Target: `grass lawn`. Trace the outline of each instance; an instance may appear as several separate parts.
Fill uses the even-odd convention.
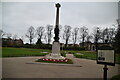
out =
[[[94,51],[71,51],[65,50],[67,51],[63,51],[70,54],[72,54],[77,58],[82,58],[87,59],[96,60],[96,52]],[[75,53],[80,53],[84,55],[77,54]]]
[[[51,50],[41,49],[37,49],[23,48],[13,48],[3,47],[2,50],[2,57],[18,57],[31,56],[43,56],[47,54],[49,53],[41,53],[44,52],[51,52]]]
[[[80,51],[76,53],[80,53],[82,54],[78,54],[74,53],[74,56],[78,58],[83,58],[87,59],[96,60],[96,52],[90,51]]]
[[[116,54],[116,63],[120,64],[120,54]]]
[[[2,56],[5,57],[17,57],[32,56],[43,56],[47,54],[51,53],[51,50],[45,49],[37,49],[23,48],[13,48],[3,47],[2,50]],[[74,56],[78,58],[82,58],[96,60],[96,52],[92,51],[73,51],[69,50],[71,51],[68,50],[67,51],[61,51],[62,55],[62,56],[66,56],[65,53],[66,52],[66,53],[70,53],[74,54]],[[120,54],[116,54],[116,63],[120,64]],[[75,53],[80,53],[84,55],[77,54]],[[47,53],[41,53],[43,52],[49,52]]]
[[[82,58],[87,59],[96,60],[96,52],[92,51],[70,51],[70,53],[73,53],[76,58]],[[120,64],[120,54],[116,54],[116,63],[119,64]],[[75,53],[80,53],[84,55],[77,54]]]

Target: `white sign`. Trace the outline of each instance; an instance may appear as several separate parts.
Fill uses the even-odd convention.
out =
[[[114,50],[98,50],[98,54],[97,58],[98,62],[103,62],[110,63],[114,63]]]

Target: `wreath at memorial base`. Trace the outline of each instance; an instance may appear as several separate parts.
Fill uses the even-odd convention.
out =
[[[62,63],[65,64],[63,63],[68,64],[73,64],[73,61],[72,60],[67,58],[63,59],[49,59],[45,58],[41,58],[35,61],[37,62],[41,62],[54,63]]]

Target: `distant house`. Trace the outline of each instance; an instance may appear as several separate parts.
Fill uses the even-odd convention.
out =
[[[14,42],[16,45],[22,45],[23,43],[24,42],[20,39],[15,39]]]
[[[23,41],[20,39],[16,39],[14,40],[10,38],[2,38],[2,46],[16,46],[14,45],[18,46],[23,44]]]

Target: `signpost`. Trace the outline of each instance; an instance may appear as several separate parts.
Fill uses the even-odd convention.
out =
[[[104,80],[107,80],[107,69],[108,71],[107,65],[115,66],[115,56],[114,49],[112,47],[105,45],[106,46],[102,46],[98,48],[97,57],[97,64],[103,64],[104,66],[103,71],[104,69]]]

